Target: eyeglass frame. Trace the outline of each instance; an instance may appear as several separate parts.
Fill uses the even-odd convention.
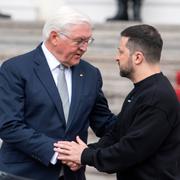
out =
[[[80,47],[86,43],[89,45],[91,45],[94,41],[95,39],[92,37],[90,37],[90,38],[86,40],[82,38],[76,39],[74,39],[70,37],[66,34],[62,32],[58,32],[59,35],[62,35],[69,39],[73,42],[75,42],[73,43],[77,46],[81,46]]]

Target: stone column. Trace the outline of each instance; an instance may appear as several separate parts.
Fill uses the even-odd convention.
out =
[[[143,22],[149,23],[162,24],[180,24],[180,0],[145,0],[143,1],[142,10],[142,16]]]

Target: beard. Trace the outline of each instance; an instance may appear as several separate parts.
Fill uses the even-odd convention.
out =
[[[122,67],[120,65],[120,75],[121,77],[125,77],[131,79],[132,75],[134,70],[133,69],[132,60],[133,59],[129,58],[126,66]]]

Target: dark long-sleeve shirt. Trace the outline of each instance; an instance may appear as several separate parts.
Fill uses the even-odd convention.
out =
[[[180,180],[180,115],[179,104],[177,100],[176,95],[169,81],[162,73],[158,73],[147,78],[136,84],[134,88],[126,98],[119,116],[119,120],[112,130],[100,139],[98,143],[93,144],[88,148],[84,150],[81,158],[82,164],[86,164],[91,166],[95,166],[98,170],[110,173],[117,173],[117,180]]]

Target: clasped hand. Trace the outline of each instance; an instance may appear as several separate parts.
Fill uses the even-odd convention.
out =
[[[77,135],[76,140],[78,142],[72,141],[59,141],[56,143],[54,143],[55,149],[54,147],[54,151],[58,153],[58,155],[57,159],[61,160],[63,164],[65,164],[73,171],[74,171],[78,170],[81,166],[81,155],[84,149],[88,147],[87,146]]]

